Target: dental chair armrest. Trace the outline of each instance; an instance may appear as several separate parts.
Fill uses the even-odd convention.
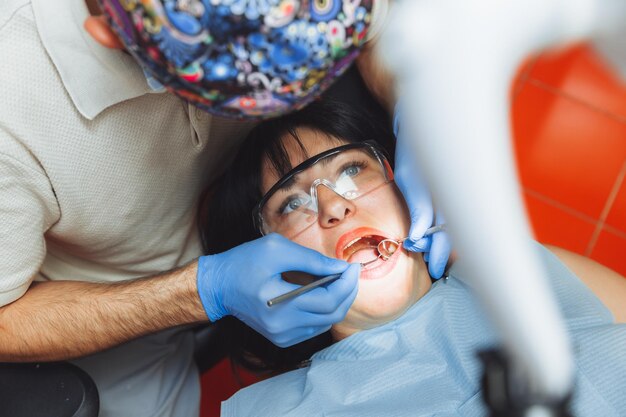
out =
[[[2,415],[14,417],[97,417],[99,410],[99,397],[96,385],[89,375],[81,369],[74,365],[66,362],[54,362],[52,363],[0,363],[0,406]]]

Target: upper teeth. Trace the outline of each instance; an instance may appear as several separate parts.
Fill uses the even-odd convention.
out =
[[[383,238],[379,236],[366,235],[368,236],[362,236],[353,240],[346,245],[343,250],[343,258],[349,258],[353,254],[363,249],[377,249],[377,245]]]
[[[357,238],[351,241],[346,245],[345,244],[344,250],[351,246],[362,239],[364,237],[360,237],[358,238]]]

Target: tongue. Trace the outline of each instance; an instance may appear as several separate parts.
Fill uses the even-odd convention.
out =
[[[378,253],[376,248],[365,248],[356,252],[349,257],[347,261],[351,263],[362,263],[370,261],[378,257]]]

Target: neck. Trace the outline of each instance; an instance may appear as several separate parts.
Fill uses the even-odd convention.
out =
[[[416,261],[412,269],[407,271],[408,277],[414,277],[412,286],[408,294],[407,300],[396,305],[395,311],[369,313],[364,311],[358,307],[353,311],[349,311],[346,317],[343,321],[332,326],[331,331],[332,338],[336,342],[344,339],[363,330],[371,329],[385,324],[396,319],[404,314],[409,308],[420,300],[431,288],[431,279],[421,254],[415,253],[410,254]],[[406,291],[399,288],[398,291]],[[389,301],[393,304],[395,301]]]
[[[331,335],[334,341],[337,342],[342,340],[362,330],[363,329],[358,329],[340,325],[336,325],[331,328]]]
[[[93,16],[97,16],[102,14],[102,11],[99,4],[97,0],[85,0],[88,9],[90,14]]]

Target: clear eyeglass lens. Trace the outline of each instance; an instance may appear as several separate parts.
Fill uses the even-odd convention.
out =
[[[289,181],[286,186],[276,191],[261,209],[265,232],[275,232],[287,235],[300,232],[317,220],[317,207],[311,195],[311,185],[316,181],[320,184],[315,187],[327,187],[346,200],[354,200],[373,190],[386,182],[385,169],[376,156],[369,149],[352,149],[331,156],[320,161],[298,174]]]
[[[358,196],[358,192],[355,190],[351,190],[346,192],[343,194],[343,197],[349,200],[353,200],[357,198]]]

